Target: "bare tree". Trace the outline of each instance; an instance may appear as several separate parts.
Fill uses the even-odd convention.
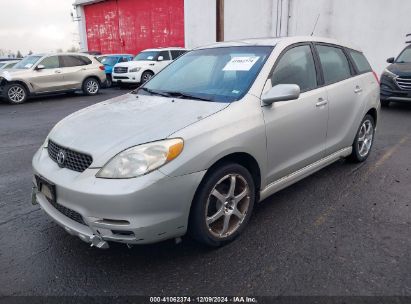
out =
[[[75,53],[79,51],[79,48],[74,46],[73,46],[66,51],[69,52]]]

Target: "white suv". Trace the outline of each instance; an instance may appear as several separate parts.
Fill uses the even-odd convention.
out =
[[[133,61],[119,63],[114,66],[112,76],[112,81],[117,84],[126,83],[130,84],[137,83],[143,83],[147,81],[177,58],[187,52],[187,50],[182,48],[159,48],[157,49],[148,49],[143,51],[136,56]]]

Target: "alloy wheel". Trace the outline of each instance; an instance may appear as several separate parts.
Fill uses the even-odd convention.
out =
[[[208,230],[214,237],[223,238],[230,236],[237,231],[245,219],[250,206],[250,188],[245,178],[238,174],[228,174],[219,180],[210,193],[206,206],[206,217],[205,219]]]
[[[373,142],[374,132],[374,128],[372,122],[369,120],[365,120],[361,126],[360,129],[358,137],[357,145],[358,152],[361,157],[366,157],[369,152],[371,148]]]
[[[25,100],[26,94],[23,88],[19,86],[13,86],[11,87],[10,87],[7,93],[10,100],[15,103],[19,103]]]
[[[98,92],[99,86],[96,80],[92,80],[92,79],[88,81],[86,85],[86,89],[89,94],[96,94]]]

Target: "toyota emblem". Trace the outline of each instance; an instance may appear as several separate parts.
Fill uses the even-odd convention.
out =
[[[64,164],[66,160],[66,155],[65,151],[61,150],[57,153],[56,159],[58,164],[62,169],[64,166]]]

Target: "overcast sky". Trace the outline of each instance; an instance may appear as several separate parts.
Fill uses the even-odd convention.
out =
[[[74,0],[0,0],[0,49],[16,52],[20,50],[24,56],[31,50],[35,52],[55,51],[60,48],[65,51],[72,46],[78,47],[78,36],[77,23],[72,21],[70,14]]]

